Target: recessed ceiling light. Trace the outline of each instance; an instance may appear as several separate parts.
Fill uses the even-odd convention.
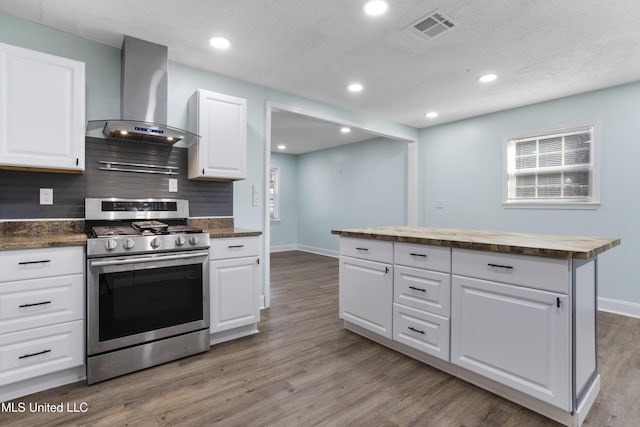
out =
[[[361,84],[357,83],[353,83],[348,86],[348,90],[351,92],[360,92],[363,90],[363,86]]]
[[[378,16],[383,14],[387,11],[388,5],[386,1],[378,0],[373,0],[366,3],[364,7],[365,13],[371,16]]]
[[[227,39],[223,37],[212,37],[209,42],[212,46],[217,49],[228,49],[230,46],[230,41]]]
[[[351,128],[345,126],[340,129],[340,132],[346,134],[346,133],[350,133],[351,132]]]
[[[433,111],[431,112],[427,112],[425,115],[426,118],[432,119],[438,117],[438,113]]]
[[[497,75],[495,74],[488,74],[481,76],[479,79],[480,82],[485,83],[492,82],[496,80],[497,79]]]
[[[286,146],[281,144],[282,145],[278,145],[277,148],[280,150],[285,150],[286,148]]]

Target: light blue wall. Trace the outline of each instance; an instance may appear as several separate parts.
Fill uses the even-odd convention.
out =
[[[298,244],[304,247],[317,248],[330,251],[337,251],[339,247],[338,237],[330,234],[330,229],[387,225],[403,225],[407,223],[407,143],[380,138],[339,147],[300,155],[298,161]]]
[[[276,223],[271,223],[270,230],[270,244],[272,249],[285,246],[290,247],[297,245],[298,237],[298,155],[279,153],[271,153],[271,167],[279,168],[280,180],[280,222]]]
[[[622,245],[599,256],[599,296],[640,303],[640,287],[634,270],[635,258],[640,251],[640,199],[636,190],[639,181],[635,172],[640,154],[640,142],[638,130],[640,101],[640,82],[620,86],[424,129],[420,133],[418,169],[419,183],[418,191],[419,225],[443,227],[618,237],[622,239]],[[571,125],[599,123],[601,131],[601,207],[595,210],[506,209],[502,207],[502,146],[504,137],[533,130],[552,129]],[[443,199],[445,209],[435,209],[436,199]]]

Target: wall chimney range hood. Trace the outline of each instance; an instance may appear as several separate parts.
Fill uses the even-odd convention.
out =
[[[122,119],[89,121],[87,127],[87,136],[144,142],[158,143],[171,145],[180,141],[187,145],[197,141],[198,135],[178,128],[167,126],[168,60],[168,51],[167,47],[128,36],[124,36],[121,53],[121,109]]]

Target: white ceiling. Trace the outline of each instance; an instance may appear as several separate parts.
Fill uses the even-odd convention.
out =
[[[340,131],[343,125],[324,120],[290,112],[277,110],[272,112],[271,137],[271,151],[292,154],[300,154],[372,139],[380,136],[348,125],[350,132],[345,134]],[[281,144],[286,146],[286,150],[281,150],[276,147]]]
[[[419,128],[638,80],[640,76],[640,2],[636,0],[541,0],[529,1],[495,0],[390,0],[388,14],[373,18],[361,12],[365,0],[91,0],[0,0],[1,11],[119,48],[125,34],[168,46],[171,60],[328,103],[350,110],[370,114]],[[407,33],[404,28],[436,8],[449,15],[457,25],[454,29],[430,40],[424,40]],[[214,51],[207,42],[213,35],[225,35],[233,45],[227,52]],[[498,80],[485,86],[477,82],[478,77],[488,72],[499,74]],[[353,81],[359,81],[366,87],[359,95],[346,92],[346,86]],[[425,119],[424,112],[437,110],[441,115],[435,120]]]

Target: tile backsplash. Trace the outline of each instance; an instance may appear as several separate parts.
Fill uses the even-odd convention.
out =
[[[86,137],[85,170],[84,174],[73,174],[4,170],[0,170],[0,219],[71,218],[84,218],[84,198],[89,197],[155,198],[173,198],[188,199],[190,203],[190,216],[233,216],[233,182],[193,181],[187,179],[187,148],[128,141],[109,140]],[[178,175],[168,175],[100,170],[100,161],[107,161],[157,165],[178,167]],[[53,188],[53,205],[39,205],[39,192],[39,188]],[[178,179],[178,192],[169,192],[169,178]]]

